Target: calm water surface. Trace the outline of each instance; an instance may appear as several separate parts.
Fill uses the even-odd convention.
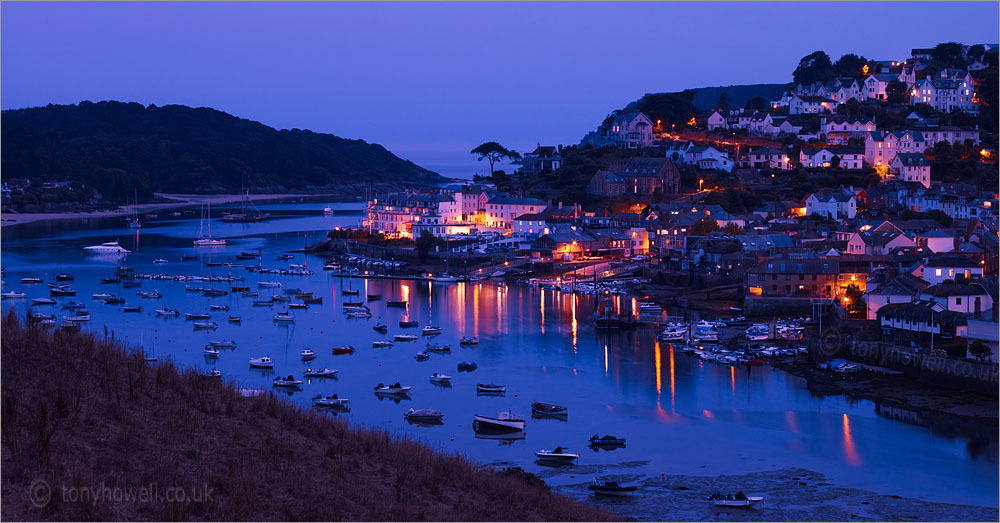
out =
[[[945,502],[993,506],[998,504],[997,433],[980,434],[956,427],[913,425],[878,415],[874,403],[811,395],[805,381],[769,367],[735,368],[705,362],[655,341],[653,329],[604,335],[593,330],[590,320],[594,307],[592,298],[490,282],[476,284],[344,279],[322,272],[323,258],[298,254],[291,263],[305,263],[316,272],[311,276],[256,275],[234,267],[232,274],[247,277],[240,285],[255,288],[257,280],[271,280],[324,297],[324,304],[295,311],[295,325],[273,325],[272,315],[285,307],[252,307],[252,299],[235,296],[208,298],[185,292],[184,282],[142,281],[142,290],[157,289],[165,296],[159,300],[138,299],[134,290],[98,283],[115,271],[116,259],[82,254],[82,247],[116,239],[133,252],[125,260],[136,272],[198,275],[231,273],[227,267],[204,267],[203,260],[227,261],[243,250],[262,249],[264,267],[287,267],[276,255],[321,240],[332,227],[357,225],[361,215],[358,204],[335,204],[336,216],[322,216],[323,203],[260,205],[277,218],[260,224],[212,224],[213,233],[230,241],[226,247],[194,248],[190,244],[199,227],[197,217],[147,219],[139,232],[126,228],[124,218],[30,224],[2,229],[4,291],[25,291],[31,297],[49,296],[46,285],[21,285],[20,277],[37,276],[48,282],[63,271],[75,274],[76,300],[87,303],[93,319],[86,328],[101,332],[106,328],[158,357],[203,370],[215,367],[242,386],[270,390],[273,376],[293,374],[300,378],[306,366],[338,368],[338,379],[313,380],[289,398],[305,406],[315,394],[337,393],[352,400],[352,411],[338,415],[352,423],[385,428],[485,463],[509,462],[537,472],[533,451],[561,445],[579,453],[581,465],[647,461],[637,472],[705,475],[736,474],[798,466],[821,472],[838,485]],[[569,421],[528,419],[525,439],[510,442],[476,439],[470,425],[475,414],[493,415],[507,408],[526,418],[535,399],[569,406]],[[430,340],[395,344],[391,349],[373,349],[370,342],[417,329],[397,328],[403,318],[444,327],[444,333],[431,341],[452,345],[451,354],[432,354],[428,361],[416,362],[413,357]],[[230,312],[212,312],[218,331],[197,331],[182,318],[156,318],[154,308],[166,307],[186,312],[207,311],[209,304],[229,304]],[[340,304],[360,298],[340,295],[344,287],[383,296],[369,304],[375,314],[371,320],[344,318]],[[403,412],[409,408],[436,408],[446,413],[442,426],[416,426],[403,421]],[[396,381],[413,387],[412,399],[396,402],[374,396],[375,384]],[[587,438],[596,433],[627,437],[628,448],[596,453],[587,448]],[[89,299],[96,292],[115,293],[145,310],[139,315]],[[237,340],[238,348],[224,351],[218,361],[204,360],[201,349],[210,340]],[[505,383],[506,397],[476,397],[475,383]],[[276,361],[274,374],[250,371],[247,359],[267,355]],[[450,389],[434,386],[427,378],[436,371],[454,375]],[[455,367],[460,360],[478,362],[478,371],[460,374]],[[409,309],[386,309],[384,299],[409,299]],[[28,310],[28,300],[4,300],[3,309]],[[355,354],[333,356],[331,346],[354,345]],[[307,364],[299,360],[302,348],[313,348],[319,356]],[[478,336],[478,348],[460,348],[461,336]],[[370,328],[381,320],[391,327],[387,336]],[[201,254],[202,261],[180,262],[182,254]],[[226,323],[229,314],[242,316],[242,326]],[[282,290],[260,289],[262,299]],[[157,257],[170,260],[165,264],[152,264]],[[37,309],[52,314],[52,306]]]

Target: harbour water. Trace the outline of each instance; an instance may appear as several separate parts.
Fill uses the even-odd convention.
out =
[[[257,224],[211,223],[214,236],[227,238],[228,246],[195,248],[190,243],[198,228],[198,215],[173,217],[165,210],[138,230],[129,229],[123,217],[87,221],[47,222],[2,228],[4,291],[26,291],[28,299],[3,301],[3,310],[28,311],[31,298],[50,295],[45,284],[20,284],[21,277],[36,276],[49,283],[60,273],[73,273],[76,296],[67,298],[86,303],[92,318],[83,328],[142,345],[152,356],[201,370],[217,369],[242,387],[269,390],[274,376],[301,376],[306,367],[338,368],[338,378],[307,381],[302,391],[289,394],[291,401],[307,407],[315,395],[336,393],[351,400],[351,410],[337,415],[353,424],[378,427],[487,464],[507,463],[539,472],[533,452],[560,445],[580,455],[579,465],[638,464],[632,472],[698,475],[744,474],[796,467],[822,472],[835,485],[934,501],[996,507],[998,500],[997,436],[946,426],[909,423],[904,414],[888,416],[872,402],[811,394],[804,380],[769,367],[731,367],[705,362],[657,341],[653,329],[608,334],[594,331],[590,317],[596,308],[592,298],[498,282],[445,283],[337,278],[322,270],[323,258],[296,253],[291,261],[278,261],[275,256],[321,240],[331,228],[357,225],[361,216],[359,204],[292,203],[258,206],[276,218]],[[83,255],[82,247],[117,239],[132,252],[124,261],[138,273],[244,276],[246,281],[234,283],[260,292],[260,298],[244,298],[236,294],[210,298],[185,291],[185,282],[144,280],[138,290],[99,282],[116,270],[117,258]],[[528,420],[524,439],[510,441],[477,439],[471,427],[474,414],[494,415],[508,409]],[[295,287],[323,298],[323,304],[293,311],[295,324],[277,325],[271,319],[285,304],[256,308],[251,302]],[[260,249],[264,268],[287,268],[289,263],[304,263],[315,273],[309,276],[262,275],[239,268],[205,267],[206,261],[257,265],[255,260],[235,261],[237,253]],[[441,326],[443,334],[374,349],[371,342],[420,330],[399,328],[402,319]],[[402,415],[409,407],[443,410],[444,425],[408,424]],[[568,420],[530,418],[532,400],[568,406]],[[589,436],[611,434],[627,438],[626,448],[593,453],[587,446]],[[378,399],[375,384],[397,382],[414,387],[410,400]],[[365,300],[368,293],[382,296],[369,303],[372,319],[345,318],[342,302]],[[144,309],[141,313],[124,313],[121,305],[108,305],[90,299],[92,293],[113,293]],[[208,312],[219,326],[217,331],[196,331],[184,312]],[[236,349],[223,349],[219,360],[205,360],[202,348],[211,340],[236,340]],[[429,342],[451,345],[451,354],[434,354],[418,363],[413,356]],[[476,396],[476,383],[504,384],[508,392],[502,397]],[[248,359],[267,355],[276,361],[273,374],[250,370]],[[453,375],[452,387],[439,387],[428,381],[434,371]],[[164,307],[181,311],[180,318],[157,317],[153,310]],[[159,300],[141,299],[135,291],[156,289],[164,296]],[[352,355],[333,355],[330,348],[349,345],[357,349]],[[457,343],[462,336],[478,336],[479,346],[463,347]],[[38,311],[59,316],[69,313],[54,306],[35,306]],[[316,351],[317,359],[302,363],[299,352],[306,347]],[[460,361],[477,362],[474,372],[457,372]],[[281,281],[280,289],[257,288],[260,280]],[[390,299],[407,299],[406,309],[386,308]],[[371,329],[380,320],[390,327],[386,336]],[[209,311],[209,305],[229,305],[229,312]],[[240,326],[226,322],[229,314],[242,317]],[[201,260],[181,262],[181,256],[197,254]],[[187,283],[228,289],[231,284]],[[343,296],[343,289],[360,290],[360,296]],[[330,217],[321,213],[328,205],[338,212]]]

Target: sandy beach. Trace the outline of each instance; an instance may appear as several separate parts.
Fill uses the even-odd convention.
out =
[[[124,216],[133,211],[128,207],[119,207],[112,210],[85,212],[27,213],[16,213],[4,212],[0,218],[0,223],[5,226],[22,224],[47,220],[59,220]],[[154,193],[159,198],[171,201],[157,203],[141,204],[135,207],[140,214],[155,211],[201,204],[228,204],[240,201],[243,196],[239,194],[217,195],[202,195]],[[334,197],[343,195],[325,194],[258,194],[249,196],[249,201],[260,202],[310,197]]]

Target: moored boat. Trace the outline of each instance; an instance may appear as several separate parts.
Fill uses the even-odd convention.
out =
[[[625,486],[621,485],[615,481],[602,480],[595,478],[590,486],[588,486],[588,490],[592,492],[596,495],[623,496],[630,495],[637,490],[637,486]]]
[[[404,418],[409,421],[430,423],[437,422],[441,422],[443,418],[443,412],[433,409],[415,409],[411,408],[403,414]]]
[[[377,394],[407,394],[411,390],[411,386],[403,386],[398,381],[393,384],[388,386],[381,383],[374,387]]]
[[[430,379],[432,382],[443,383],[450,383],[452,376],[447,375],[440,373],[436,372],[431,375]]]
[[[460,345],[477,345],[479,342],[478,338],[474,337],[462,337],[460,340]]]
[[[541,416],[566,417],[568,414],[568,407],[540,402],[533,402],[531,405],[532,415]]]
[[[473,423],[473,428],[475,432],[489,432],[493,431],[500,432],[519,432],[524,430],[525,426],[525,422],[510,411],[500,412],[497,417],[490,417],[476,414]]]
[[[534,453],[537,458],[544,460],[564,462],[571,462],[576,460],[579,456],[576,454],[566,452],[564,448],[559,446],[552,450],[548,450],[542,449]]]
[[[193,327],[197,330],[214,330],[218,328],[218,324],[214,322],[195,322]]]
[[[305,361],[315,359],[316,354],[313,350],[309,349],[303,349],[300,354],[302,360]]]
[[[273,361],[270,357],[264,356],[263,357],[250,359],[249,362],[250,367],[254,368],[273,369],[274,365]]]
[[[348,346],[346,347],[336,347],[332,348],[332,353],[337,355],[344,354],[349,354],[354,352],[354,346]]]
[[[303,382],[294,378],[294,377],[290,375],[286,377],[277,377],[272,380],[273,386],[278,387],[296,389],[302,389]]]
[[[490,384],[483,384],[481,383],[476,385],[477,393],[482,394],[505,394],[506,390],[506,386],[502,385]]]
[[[436,326],[424,326],[421,331],[423,336],[437,335],[443,332],[441,328]]]
[[[335,377],[339,370],[328,368],[319,368],[315,369],[309,368],[304,372],[304,376],[308,378],[328,378]]]
[[[86,253],[93,254],[126,254],[131,252],[119,245],[118,241],[111,241],[113,242],[108,242],[98,245],[84,247],[83,249]]]
[[[764,502],[763,497],[755,496],[746,496],[742,491],[735,494],[724,494],[719,492],[715,492],[708,498],[715,506],[736,507],[751,507]]]
[[[328,396],[318,395],[313,398],[313,405],[319,407],[348,408],[350,404],[350,400],[346,398],[339,398],[337,394],[327,395]]]

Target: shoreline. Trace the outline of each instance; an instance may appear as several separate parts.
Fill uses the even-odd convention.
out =
[[[60,212],[46,213],[18,213],[4,212],[0,218],[2,226],[10,226],[47,221],[100,218],[127,216],[132,210],[121,206],[114,209],[99,211]],[[141,214],[151,211],[156,211],[205,204],[229,204],[239,202],[245,196],[238,194],[208,195],[154,193],[159,198],[165,198],[174,201],[140,204],[134,207]],[[343,194],[334,193],[304,194],[265,194],[249,195],[249,202],[265,202],[299,198],[316,198],[327,197],[336,199],[343,198]]]

